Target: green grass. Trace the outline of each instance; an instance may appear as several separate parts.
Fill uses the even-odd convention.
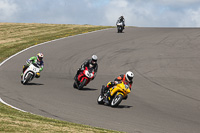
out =
[[[60,38],[66,37],[89,32],[103,29],[107,28],[111,28],[111,26],[102,26],[82,25],[76,25],[56,24],[32,24],[12,23],[0,23],[0,62],[1,62],[6,58],[24,49],[33,45],[37,45],[37,44]]]
[[[0,23],[0,62],[1,62],[10,56],[26,48],[37,44],[56,39],[83,33],[109,28],[113,28],[110,26],[103,26],[81,25],[76,25],[54,24],[33,24],[11,23]],[[98,128],[67,122],[44,117],[22,112],[14,109],[4,104],[0,103],[0,132],[23,132],[30,133],[28,132],[35,133],[41,132],[52,133],[57,132],[78,133],[116,133],[119,131],[114,131]]]
[[[76,124],[68,122],[62,121],[57,120],[40,116],[35,115],[28,113],[19,111],[12,108],[1,103],[0,104],[0,132],[24,132],[28,133],[29,132],[34,133],[43,132],[53,132],[51,133],[57,132],[61,132],[78,133],[82,132],[83,133],[117,133],[117,131],[113,131],[99,128],[92,127],[84,125]]]

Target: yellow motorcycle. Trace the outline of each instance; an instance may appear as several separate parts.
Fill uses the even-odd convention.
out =
[[[99,96],[97,100],[98,104],[104,104],[105,102],[106,97],[106,93],[110,93],[109,94],[108,98],[109,104],[111,107],[116,107],[120,104],[122,100],[127,98],[127,93],[128,95],[131,91],[128,85],[127,85],[122,82],[120,83],[119,83],[113,87],[108,90],[108,92],[105,92],[104,88],[106,88],[102,86],[101,93]],[[111,83],[110,81],[107,85],[111,84]]]

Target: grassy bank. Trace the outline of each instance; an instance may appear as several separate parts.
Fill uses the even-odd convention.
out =
[[[33,24],[13,23],[0,23],[0,62],[6,58],[21,50],[31,46],[36,45],[40,43],[45,42],[56,39],[75,35],[103,29],[108,28],[110,28],[110,26],[102,26],[82,25],[76,25],[56,24]]]
[[[50,24],[32,24],[10,23],[0,23],[0,62],[1,62],[10,56],[22,50],[33,45],[37,45],[37,44],[56,39],[74,35],[93,31],[112,27],[104,26],[78,25]],[[78,132],[87,133],[107,133],[116,132],[118,131],[113,131],[77,124],[61,121],[44,117],[18,111],[10,107],[0,103],[0,132],[49,132],[59,132],[80,133]]]
[[[46,132],[50,133],[61,132],[78,133],[82,132],[83,133],[112,133],[116,132],[117,133],[117,131],[114,131],[97,128],[87,126],[83,125],[70,123],[49,118],[47,118],[35,115],[18,111],[0,103],[0,132],[26,132],[26,133],[30,132],[30,133],[34,132],[38,133],[39,132]]]

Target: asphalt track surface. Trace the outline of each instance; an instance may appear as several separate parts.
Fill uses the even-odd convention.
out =
[[[10,59],[0,67],[0,97],[6,102],[16,107],[32,113],[71,122],[133,133],[200,133],[200,52],[200,29],[194,28],[126,28],[124,33],[116,33],[116,29],[105,30],[59,40],[47,43],[43,45],[32,48]],[[135,75],[132,90],[127,100],[122,102],[118,108],[114,108],[97,104],[97,98],[100,93],[101,85],[106,83],[121,74],[125,73],[128,70],[133,71]],[[78,90],[73,88],[73,78],[77,70],[84,61],[94,54],[98,55],[99,70],[96,78],[86,86],[84,90]],[[22,68],[28,58],[39,52],[44,52],[44,56],[45,65],[40,79],[35,79],[28,85],[22,85],[20,82],[20,75]]]

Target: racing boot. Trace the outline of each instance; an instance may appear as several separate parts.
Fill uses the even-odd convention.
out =
[[[26,66],[24,65],[23,64],[23,69],[21,75],[21,79],[22,81],[23,74],[25,70]]]
[[[102,85],[101,93],[101,97],[105,96],[104,95],[105,89],[105,85]]]
[[[40,73],[39,72],[35,74],[37,75],[34,77],[39,78],[40,77]]]
[[[76,76],[75,74],[74,80],[77,82],[78,80],[78,76],[81,71],[80,68],[77,70]]]
[[[23,73],[21,73],[21,80],[23,76]]]
[[[21,73],[21,83],[23,83],[22,79],[23,75],[23,73]]]
[[[107,104],[109,104],[109,102],[108,98],[110,95],[110,91],[108,90],[105,96],[104,102]]]

